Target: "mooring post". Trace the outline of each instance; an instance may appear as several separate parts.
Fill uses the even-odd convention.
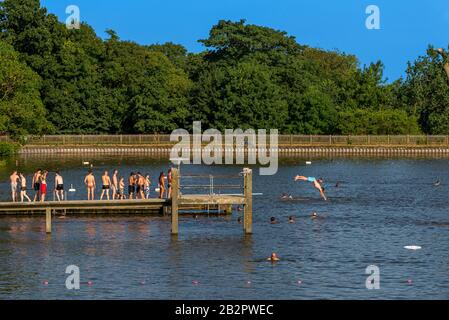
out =
[[[172,189],[171,210],[171,234],[175,235],[178,234],[178,212],[179,190],[179,173],[177,168],[172,168]]]
[[[248,168],[245,168],[243,172],[244,172],[244,198],[245,202],[244,207],[244,222],[243,224],[244,228],[244,232],[247,234],[252,234],[252,170]]]
[[[52,217],[51,212],[51,208],[46,208],[46,233],[48,234],[52,232],[52,220],[51,222]]]

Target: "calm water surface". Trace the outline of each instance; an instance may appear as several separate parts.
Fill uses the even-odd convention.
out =
[[[232,217],[180,217],[180,235],[176,238],[170,237],[170,222],[167,218],[151,216],[132,216],[70,217],[54,220],[52,236],[45,235],[44,217],[0,217],[0,299],[270,299],[449,299],[449,160],[390,160],[386,159],[356,160],[315,160],[311,166],[305,166],[305,159],[281,163],[278,174],[268,177],[255,175],[253,189],[264,196],[254,196],[254,235],[245,237],[237,220],[241,213],[236,211]],[[7,200],[9,189],[7,179],[9,171],[16,166],[29,173],[37,166],[53,170],[60,169],[68,185],[73,184],[77,191],[71,198],[83,199],[82,178],[86,170],[78,159],[17,159],[8,161],[1,171],[0,199]],[[155,180],[160,170],[166,170],[169,163],[161,160],[114,159],[92,160],[98,179],[102,170],[117,167],[125,176],[132,170],[148,171]],[[307,183],[294,183],[292,179],[295,174],[323,176],[330,201],[319,200],[319,194]],[[183,166],[182,173],[233,174],[240,172],[241,167],[207,167]],[[81,288],[78,292],[65,289],[66,267],[73,264],[81,269]],[[379,266],[381,275],[381,290],[367,290],[365,268],[370,265]],[[264,260],[275,250],[282,260],[274,265]],[[288,201],[279,200],[282,192],[291,193],[295,199]],[[422,250],[410,251],[403,248],[408,245],[420,245]],[[275,225],[268,224],[272,215],[281,222]],[[296,216],[296,224],[286,223],[290,215]],[[320,217],[314,221],[309,218],[314,210]],[[442,183],[437,187],[432,184],[438,178]]]

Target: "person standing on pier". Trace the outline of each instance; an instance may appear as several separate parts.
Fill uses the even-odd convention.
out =
[[[172,190],[172,168],[170,168],[168,172],[167,181],[167,185],[168,183],[167,187],[168,191],[167,194],[167,198],[169,199],[171,198]]]
[[[140,172],[138,172],[137,177],[137,182],[139,193],[139,195],[141,199],[145,199],[145,183],[146,179],[145,178]],[[136,197],[137,199],[137,195],[136,193]]]
[[[159,198],[162,199],[164,198],[165,190],[165,179],[164,172],[160,172],[159,181]]]
[[[110,197],[109,192],[111,184],[111,180],[108,174],[108,171],[104,171],[104,173],[102,177],[102,192],[100,198],[100,200],[102,200],[105,193],[106,193],[107,200],[110,200]]]
[[[39,201],[40,199],[40,183],[42,171],[43,170],[39,169],[34,173],[32,181],[32,185],[34,189],[35,194],[34,195],[34,202]]]
[[[111,186],[112,192],[112,198],[114,201],[117,197],[118,199],[118,170],[114,170],[113,173]]]
[[[125,182],[123,177],[122,176],[119,180],[118,191],[118,199],[122,200],[125,199]]]
[[[148,174],[146,174],[145,181],[145,198],[148,199],[150,198],[151,186],[151,182],[150,175]]]
[[[84,180],[84,182],[87,188],[88,197],[87,198],[88,202],[90,200],[94,200],[94,192],[96,185],[94,176],[92,170],[89,170],[89,171]]]
[[[134,172],[131,172],[131,173],[128,179],[128,188],[129,198],[130,200],[133,199],[133,195],[135,194],[136,188],[136,181]]]
[[[17,173],[17,171],[13,171],[13,172],[10,177],[11,191],[12,201],[16,203],[17,199],[19,176]]]
[[[27,194],[27,186],[26,177],[23,173],[19,173],[20,181],[20,192],[21,202],[24,202],[24,198],[25,198],[29,201],[27,202],[31,202],[31,200]]]
[[[40,179],[40,190],[41,202],[45,202],[45,199],[47,191],[47,179],[48,171],[44,171],[41,176]]]
[[[63,178],[58,170],[57,172],[56,170],[55,183],[55,193],[58,201],[64,200],[64,185]]]

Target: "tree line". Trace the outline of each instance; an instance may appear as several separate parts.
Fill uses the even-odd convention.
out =
[[[81,24],[80,29],[69,29],[41,5],[39,0],[4,0],[0,6],[0,133],[19,137],[29,134],[62,133],[168,133],[177,128],[190,128],[194,120],[201,120],[204,128],[277,128],[282,133],[311,134],[449,134],[449,93],[447,69],[448,60],[444,50],[439,51],[430,46],[424,55],[409,63],[405,77],[388,84],[384,79],[382,61],[362,67],[356,56],[335,51],[328,51],[298,43],[295,38],[285,32],[240,21],[220,21],[211,28],[208,39],[199,40],[206,49],[199,53],[190,53],[181,45],[168,42],[164,44],[144,45],[121,40],[114,30],[107,30],[108,39],[102,40],[88,24]]]

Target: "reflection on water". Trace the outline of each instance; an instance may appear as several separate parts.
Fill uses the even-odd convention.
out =
[[[351,298],[356,299],[424,299],[449,298],[449,232],[448,201],[449,181],[448,160],[390,160],[386,159],[358,160],[317,160],[307,167],[302,159],[281,164],[278,174],[272,177],[254,176],[254,191],[264,195],[254,197],[254,235],[245,236],[237,219],[242,213],[235,210],[233,217],[203,217],[181,216],[180,233],[177,237],[170,236],[170,218],[140,215],[67,216],[53,221],[53,234],[45,235],[45,221],[43,217],[0,217],[0,298],[117,299],[125,298],[148,299],[253,299]],[[53,171],[60,168],[68,183],[73,183],[78,190],[74,197],[83,198],[84,194],[81,178],[87,169],[79,159],[68,159],[63,163],[54,159],[46,160],[18,159],[19,169],[29,173],[38,166]],[[168,162],[148,159],[101,159],[85,159],[92,162],[97,176],[103,170],[117,168],[125,175],[134,170],[151,173],[154,179],[160,171],[168,169]],[[319,194],[307,183],[293,183],[295,174],[323,176],[330,201],[319,200]],[[65,289],[65,268],[72,263],[80,267],[82,284],[79,292]],[[239,166],[217,167],[183,166],[183,173],[233,174],[241,170]],[[381,270],[381,291],[365,290],[366,266],[376,264]],[[15,161],[9,161],[1,177],[1,197],[6,200],[8,193],[7,172],[15,167]],[[274,250],[282,260],[275,265],[265,260]],[[423,249],[418,251],[404,250],[406,245],[420,245]],[[281,193],[291,194],[294,199],[280,200]],[[287,223],[290,215],[296,216],[296,223]],[[278,224],[269,224],[270,217],[276,217]],[[310,214],[317,211],[318,219],[311,219]],[[442,183],[437,188],[433,184],[438,178]],[[406,279],[414,280],[411,286]]]

